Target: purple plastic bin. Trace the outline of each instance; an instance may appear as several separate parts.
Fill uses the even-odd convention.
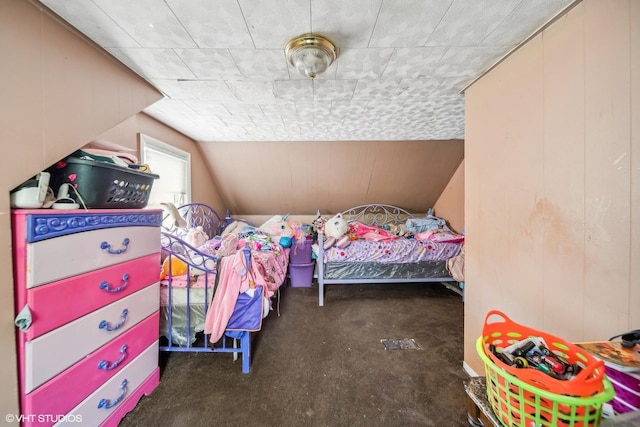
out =
[[[290,285],[293,287],[311,287],[313,282],[313,278],[315,266],[315,262],[309,262],[311,263],[297,264],[289,264],[289,271]]]
[[[291,246],[289,256],[290,257],[289,264],[309,264],[312,260],[312,248],[313,240],[307,239],[300,243],[294,238]]]

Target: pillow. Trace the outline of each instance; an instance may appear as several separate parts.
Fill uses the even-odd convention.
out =
[[[464,236],[452,232],[448,229],[440,228],[441,229],[428,230],[420,233],[416,233],[413,237],[417,240],[436,242],[451,243],[464,241]]]
[[[420,233],[429,230],[440,228],[446,226],[446,220],[436,217],[432,215],[428,215],[423,218],[409,218],[406,220],[405,229],[413,233]]]

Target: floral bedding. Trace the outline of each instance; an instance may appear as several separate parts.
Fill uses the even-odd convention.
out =
[[[324,252],[324,262],[370,262],[393,263],[408,263],[424,261],[441,261],[457,256],[464,242],[439,242],[402,238],[384,241],[376,241],[360,239],[353,241],[345,248],[332,247]]]

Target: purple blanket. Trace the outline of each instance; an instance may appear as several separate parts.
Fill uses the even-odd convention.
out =
[[[452,243],[434,242],[400,238],[395,240],[387,241],[356,240],[351,242],[344,250],[333,246],[324,253],[324,262],[371,262],[394,263],[407,263],[423,261],[440,261],[455,257],[459,253],[463,243],[459,242]]]

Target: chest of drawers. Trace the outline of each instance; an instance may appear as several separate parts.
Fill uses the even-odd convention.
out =
[[[150,393],[158,385],[159,285],[161,210],[115,210],[69,211],[13,210],[12,217],[17,336],[22,426],[76,425],[115,426],[135,406],[142,395]]]

